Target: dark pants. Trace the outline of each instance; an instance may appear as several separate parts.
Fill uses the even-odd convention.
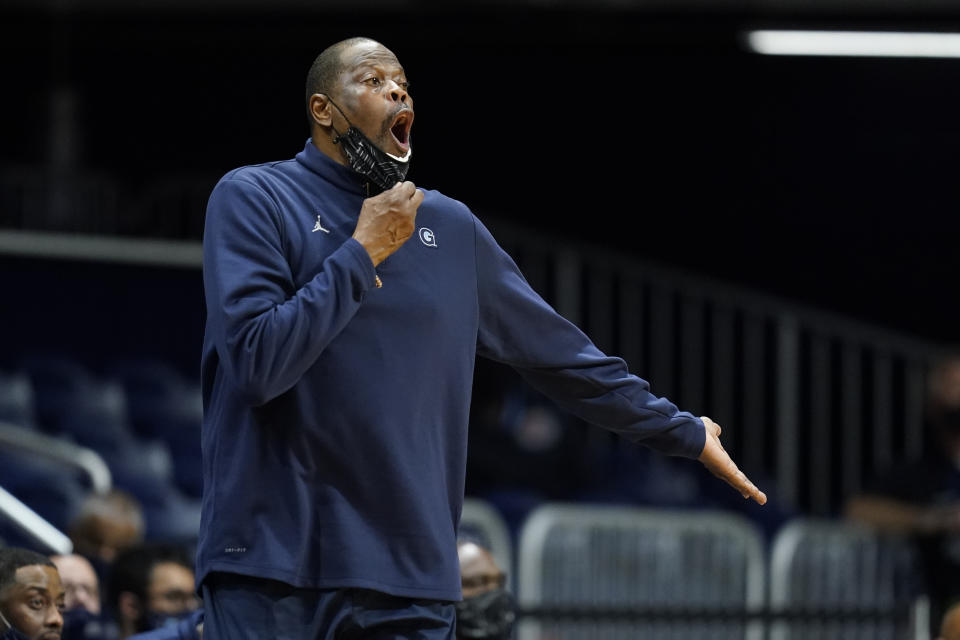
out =
[[[455,608],[452,602],[410,599],[363,589],[313,589],[297,588],[281,582],[226,573],[214,573],[205,578],[202,588],[204,611],[203,640],[362,640],[455,640]]]

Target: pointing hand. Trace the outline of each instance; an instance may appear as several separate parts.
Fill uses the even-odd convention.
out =
[[[706,416],[701,418],[706,428],[706,438],[704,448],[698,458],[712,474],[728,483],[745,498],[750,498],[762,505],[766,503],[766,495],[755,486],[736,465],[725,450],[720,442],[721,426]]]

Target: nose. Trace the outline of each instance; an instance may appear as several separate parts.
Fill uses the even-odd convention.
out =
[[[390,81],[392,85],[390,92],[390,96],[393,102],[406,103],[408,99],[408,95],[405,89],[398,84],[394,81]]]
[[[44,623],[46,627],[61,629],[63,626],[63,617],[58,607],[57,606],[50,607]]]

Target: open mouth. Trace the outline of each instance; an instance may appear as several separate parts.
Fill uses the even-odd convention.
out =
[[[410,131],[414,118],[412,110],[408,109],[404,109],[396,115],[390,129],[391,134],[402,155],[406,153],[410,147]]]

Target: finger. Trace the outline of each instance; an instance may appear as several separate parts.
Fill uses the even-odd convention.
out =
[[[714,475],[727,483],[745,498],[751,498],[762,505],[766,503],[766,495],[753,484],[724,450],[716,438],[711,438],[700,459]]]
[[[710,418],[706,416],[701,416],[701,420],[708,429],[715,437],[719,437],[722,430],[719,424],[715,422]]]
[[[398,183],[400,194],[407,197],[412,197],[418,192],[413,182],[409,181]]]
[[[411,202],[415,207],[419,207],[419,205],[423,202],[425,195],[423,191],[419,189],[415,189],[415,193],[411,198]]]
[[[765,494],[752,482],[747,478],[745,474],[734,465],[735,472],[729,477],[722,478],[735,489],[746,499],[752,499],[761,505],[765,504],[767,499]]]

